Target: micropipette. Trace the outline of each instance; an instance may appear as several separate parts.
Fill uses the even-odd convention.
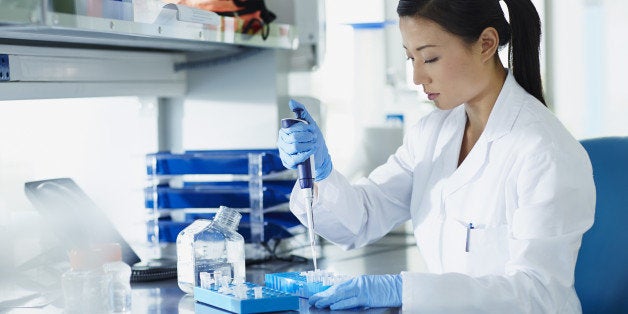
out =
[[[314,179],[312,173],[312,164],[311,162],[312,156],[306,160],[298,165],[297,164],[298,181],[305,199],[308,232],[313,260],[314,269],[317,270],[317,259],[315,245],[315,235],[313,229],[313,217],[312,208]],[[281,122],[283,128],[287,128],[299,122],[302,122],[308,124],[301,116],[303,109],[299,108],[295,108],[293,111],[297,117],[295,118],[290,118],[282,119]]]

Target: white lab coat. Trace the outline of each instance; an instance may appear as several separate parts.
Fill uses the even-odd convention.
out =
[[[387,162],[353,185],[335,170],[318,184],[318,193],[313,208],[316,233],[346,249],[361,247],[379,239],[404,221],[411,219],[417,244],[427,265],[428,273],[403,272],[403,310],[409,312],[581,313],[581,307],[573,286],[575,264],[583,233],[592,226],[595,206],[595,190],[590,162],[585,150],[568,132],[550,111],[522,88],[509,73],[483,133],[462,164],[457,166],[466,117],[464,105],[446,111],[436,110],[422,119],[405,136],[403,144]],[[291,198],[291,210],[305,223],[303,198],[296,185]],[[467,240],[467,229],[470,223],[474,225]]]

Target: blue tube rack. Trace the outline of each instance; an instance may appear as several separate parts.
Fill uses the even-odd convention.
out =
[[[320,272],[326,276],[329,276],[325,283],[320,280],[316,280],[308,282],[307,278],[304,273],[294,272],[286,272],[282,273],[265,274],[265,285],[270,288],[295,295],[304,298],[308,298],[319,292],[324,291],[333,285],[349,277],[346,276],[336,276],[328,272]]]
[[[299,297],[266,287],[262,287],[262,298],[254,298],[254,293],[251,291],[247,292],[247,299],[240,299],[230,292],[220,292],[216,285],[212,284],[209,289],[198,287],[194,287],[194,299],[198,302],[211,306],[210,307],[197,304],[195,308],[195,313],[212,313],[211,307],[215,307],[224,310],[235,313],[259,313],[283,311],[299,310]],[[244,284],[251,289],[258,286],[252,283],[246,282]],[[230,288],[236,285],[230,284]]]

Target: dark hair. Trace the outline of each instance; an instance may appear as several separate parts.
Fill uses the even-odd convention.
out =
[[[539,52],[541,29],[540,18],[531,0],[503,0],[508,6],[510,25],[506,19],[498,0],[400,0],[396,11],[400,17],[419,17],[428,19],[438,24],[447,31],[462,38],[467,43],[474,43],[487,27],[494,27],[498,33],[500,47],[510,43],[508,63],[517,82],[528,92],[545,105],[540,72]]]

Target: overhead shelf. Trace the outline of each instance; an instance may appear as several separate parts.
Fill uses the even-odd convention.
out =
[[[211,66],[212,62],[220,64],[259,53],[268,49],[296,49],[299,43],[298,35],[293,25],[271,22],[269,36],[264,40],[260,34],[248,35],[226,31],[229,20],[211,12],[170,4],[156,10],[154,23],[132,21],[119,18],[109,18],[56,12],[51,9],[50,0],[0,0],[0,58],[5,61],[0,68],[0,100],[79,97],[122,96],[144,96],[177,97],[185,95],[187,88],[186,69]],[[118,5],[124,2],[114,1]]]
[[[173,19],[159,19],[154,23],[145,23],[123,20],[55,12],[50,9],[46,0],[18,0],[9,2],[18,3],[0,8],[0,42],[6,44],[23,41],[50,46],[71,46],[75,45],[106,46],[131,49],[143,49],[186,52],[221,50],[228,50],[236,46],[267,48],[296,49],[298,45],[298,35],[293,25],[275,23],[271,23],[269,36],[264,40],[259,34],[249,35],[223,30],[223,20],[213,21],[209,24],[183,21],[176,12],[181,6],[167,5],[162,9],[160,17],[172,15]],[[191,9],[184,7],[186,11]]]

